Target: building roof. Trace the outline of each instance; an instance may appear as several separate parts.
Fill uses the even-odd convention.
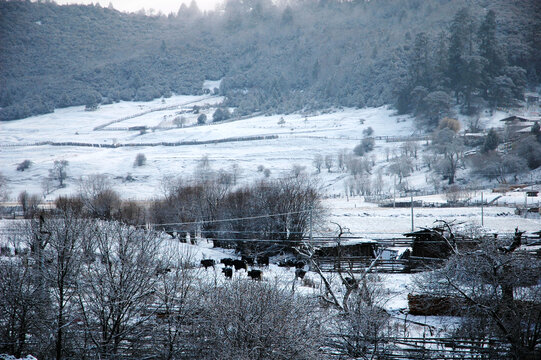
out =
[[[521,116],[513,115],[500,120],[500,121],[505,122],[512,122],[516,121],[525,123],[526,122],[530,122],[532,126],[534,122],[537,122],[541,120],[540,118],[527,118],[523,116]]]

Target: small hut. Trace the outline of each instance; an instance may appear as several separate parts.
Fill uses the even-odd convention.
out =
[[[359,257],[364,257],[375,258],[376,242],[372,240],[362,239],[358,239],[354,240],[347,240],[338,242],[334,242],[322,245],[315,251],[315,255],[321,257],[337,257],[341,256],[352,257],[350,256]]]
[[[450,239],[445,238],[443,229],[437,228],[432,229],[424,229],[417,231],[404,234],[404,236],[413,238],[411,257],[415,257],[433,259],[444,259],[449,257],[453,252],[452,245],[454,245],[454,237],[450,235]]]
[[[373,240],[363,239],[349,239],[332,242],[321,245],[316,249],[314,255],[316,262],[325,270],[335,271],[342,269],[349,269],[353,271],[358,271],[362,269],[376,258],[377,243]]]

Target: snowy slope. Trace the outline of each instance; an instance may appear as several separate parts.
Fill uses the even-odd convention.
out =
[[[50,194],[49,198],[76,191],[76,180],[83,175],[102,173],[114,179],[115,189],[128,198],[147,199],[157,195],[161,179],[167,176],[191,176],[199,159],[208,155],[212,167],[216,169],[229,169],[235,164],[241,168],[241,181],[248,182],[263,176],[256,168],[260,165],[271,170],[271,177],[278,177],[289,171],[294,163],[305,167],[308,173],[315,172],[312,163],[315,154],[336,156],[341,149],[351,150],[363,138],[362,131],[369,127],[373,127],[375,136],[405,136],[415,133],[411,118],[394,116],[393,111],[387,108],[347,109],[325,114],[315,114],[311,116],[296,114],[277,116],[258,116],[241,120],[198,126],[193,125],[198,114],[186,113],[194,104],[202,106],[210,104],[210,108],[201,109],[211,121],[213,109],[212,105],[222,100],[213,96],[176,96],[165,100],[165,104],[158,100],[150,103],[121,103],[103,106],[94,112],[85,112],[82,106],[58,110],[54,113],[0,124],[0,162],[3,175],[9,179],[12,197],[24,190],[34,193],[41,193],[41,180],[46,177],[55,160],[65,160],[69,162],[67,187]],[[41,142],[76,142],[100,145],[125,144],[148,144],[190,141],[205,142],[245,136],[273,136],[273,139],[238,142],[228,142],[169,147],[163,146],[142,146],[107,148],[74,146],[30,145]],[[323,185],[335,192],[342,192],[342,185],[333,186],[344,178],[342,173],[322,171],[319,176]],[[186,117],[188,127],[174,128],[171,121],[180,112]],[[384,156],[384,148],[398,144],[378,140],[374,157]],[[137,153],[144,153],[147,159],[147,166],[133,168],[133,161]],[[32,160],[33,166],[25,172],[16,172],[16,166],[25,159]],[[125,117],[169,106],[173,109],[152,112],[120,121],[115,121]],[[146,126],[150,129],[145,133],[126,130],[133,126]],[[122,181],[129,173],[138,181],[129,183]],[[102,130],[92,130],[101,126]]]

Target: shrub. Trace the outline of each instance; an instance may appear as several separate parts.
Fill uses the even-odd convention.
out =
[[[146,157],[144,154],[140,153],[139,152],[136,156],[134,163],[134,167],[138,167],[142,166],[146,164]]]
[[[228,109],[226,108],[217,108],[213,115],[213,121],[216,122],[223,121],[229,119],[231,115]]]
[[[29,160],[24,160],[24,161],[18,164],[16,169],[18,170],[16,171],[23,171],[27,169],[31,166],[32,162]]]
[[[456,133],[460,130],[461,126],[459,121],[458,120],[447,117],[446,117],[439,121],[438,128],[441,129],[448,128]]]
[[[373,138],[366,138],[362,140],[360,144],[356,146],[353,150],[354,154],[358,156],[363,156],[364,154],[373,150],[375,142]]]
[[[364,149],[362,145],[363,144],[359,144],[353,149],[353,153],[358,156],[363,156],[364,154]]]
[[[197,119],[197,123],[200,125],[201,125],[205,124],[207,120],[207,116],[204,114],[200,114]]]
[[[490,151],[495,150],[498,146],[500,142],[499,136],[498,135],[496,131],[492,128],[491,128],[485,138],[482,148],[482,152],[486,153]]]

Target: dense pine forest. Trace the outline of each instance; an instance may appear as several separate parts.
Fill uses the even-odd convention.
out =
[[[431,128],[452,105],[459,104],[464,113],[473,113],[483,108],[514,105],[529,87],[535,87],[541,81],[541,3],[537,1],[432,1],[410,0],[400,2],[388,0],[340,2],[327,0],[294,2],[288,5],[275,4],[269,0],[230,0],[219,10],[202,13],[193,2],[191,6],[181,6],[177,14],[147,16],[143,13],[129,14],[98,6],[60,6],[50,2],[0,1],[0,120],[10,120],[50,112],[61,107],[84,105],[91,109],[97,105],[126,100],[145,101],[173,94],[197,94],[202,92],[203,81],[223,79],[219,91],[226,98],[225,105],[236,108],[237,115],[259,112],[274,113],[345,106],[357,107],[393,104],[400,113],[413,113]]]

